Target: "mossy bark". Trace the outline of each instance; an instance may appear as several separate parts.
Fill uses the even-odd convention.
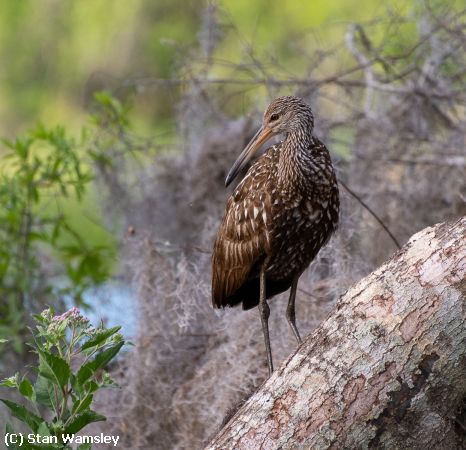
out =
[[[466,299],[466,217],[453,223],[443,223],[426,229],[417,234],[385,264],[347,291],[325,322],[308,337],[303,344],[242,407],[206,448],[211,449],[422,449],[450,450],[464,448],[466,440]]]

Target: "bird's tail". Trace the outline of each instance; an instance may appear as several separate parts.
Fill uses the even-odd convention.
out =
[[[235,293],[225,298],[222,303],[221,307],[231,306],[230,307],[236,306],[242,303],[243,310],[247,310],[257,306],[259,304],[260,288],[259,278],[255,278],[245,282]],[[291,280],[266,280],[266,297],[270,298],[278,294],[287,290],[291,285]]]

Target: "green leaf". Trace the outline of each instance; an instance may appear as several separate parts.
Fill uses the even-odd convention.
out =
[[[39,375],[37,378],[34,388],[36,396],[36,401],[40,404],[49,408],[50,409],[54,409],[53,401],[54,399],[54,391],[52,383],[49,382],[47,378]],[[58,394],[59,396],[57,400],[60,402],[62,398],[61,390]]]
[[[8,342],[8,340],[6,339],[0,339],[0,344],[3,344]]]
[[[91,381],[86,384],[86,388],[87,387],[89,393],[93,393],[97,391],[99,389],[99,385],[94,381]]]
[[[34,390],[32,385],[28,379],[24,377],[19,386],[19,392],[24,396],[33,401],[34,399]]]
[[[51,436],[51,434],[47,424],[44,420],[39,426],[37,433],[38,434],[41,436]]]
[[[91,378],[94,373],[94,372],[90,366],[91,363],[86,363],[85,365],[81,366],[79,370],[78,371],[75,382],[80,386],[81,386],[90,378]]]
[[[124,341],[120,341],[101,352],[97,354],[95,358],[91,361],[83,365],[79,370],[77,376],[77,382],[82,385],[85,382],[98,370],[106,366],[110,360],[114,358],[124,344]]]
[[[43,376],[51,380],[55,384],[61,388],[63,388],[67,383],[69,379],[70,375],[70,368],[68,364],[65,360],[60,357],[44,351],[42,350],[38,350],[39,356],[39,373]]]
[[[116,333],[121,329],[121,326],[115,326],[117,327],[110,328],[106,330],[101,331],[97,331],[97,334],[82,345],[81,350],[84,350],[97,346],[103,342],[111,336]]]
[[[0,399],[10,410],[13,416],[19,419],[30,427],[32,431],[36,432],[39,426],[42,421],[42,419],[33,413],[23,406],[9,400],[5,399]]]
[[[82,429],[82,428],[91,423],[101,421],[105,421],[106,417],[95,412],[91,410],[76,415],[69,425],[65,429],[64,434],[72,434],[76,433]]]
[[[74,414],[80,413],[85,410],[88,409],[93,399],[93,395],[92,393],[88,393],[85,397],[81,399],[79,398],[75,401],[73,405],[72,412]]]
[[[36,322],[45,323],[48,321],[41,315],[39,314],[33,314],[32,316]]]

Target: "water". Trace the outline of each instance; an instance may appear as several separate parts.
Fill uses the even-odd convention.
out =
[[[125,339],[130,339],[136,337],[137,317],[137,313],[135,305],[135,293],[131,286],[122,282],[112,281],[91,289],[90,289],[83,294],[83,298],[87,304],[91,305],[91,310],[83,311],[84,315],[90,319],[91,323],[95,326],[102,320],[107,327],[122,326],[120,332],[124,335]]]

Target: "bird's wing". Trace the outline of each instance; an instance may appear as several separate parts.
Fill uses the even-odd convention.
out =
[[[213,306],[219,308],[227,306],[227,298],[235,293],[248,278],[254,265],[265,258],[270,248],[270,239],[269,232],[270,222],[271,200],[266,180],[261,180],[261,173],[256,171],[253,165],[248,174],[242,181],[228,201],[223,219],[218,231],[217,237],[214,246],[212,261],[212,300]]]

